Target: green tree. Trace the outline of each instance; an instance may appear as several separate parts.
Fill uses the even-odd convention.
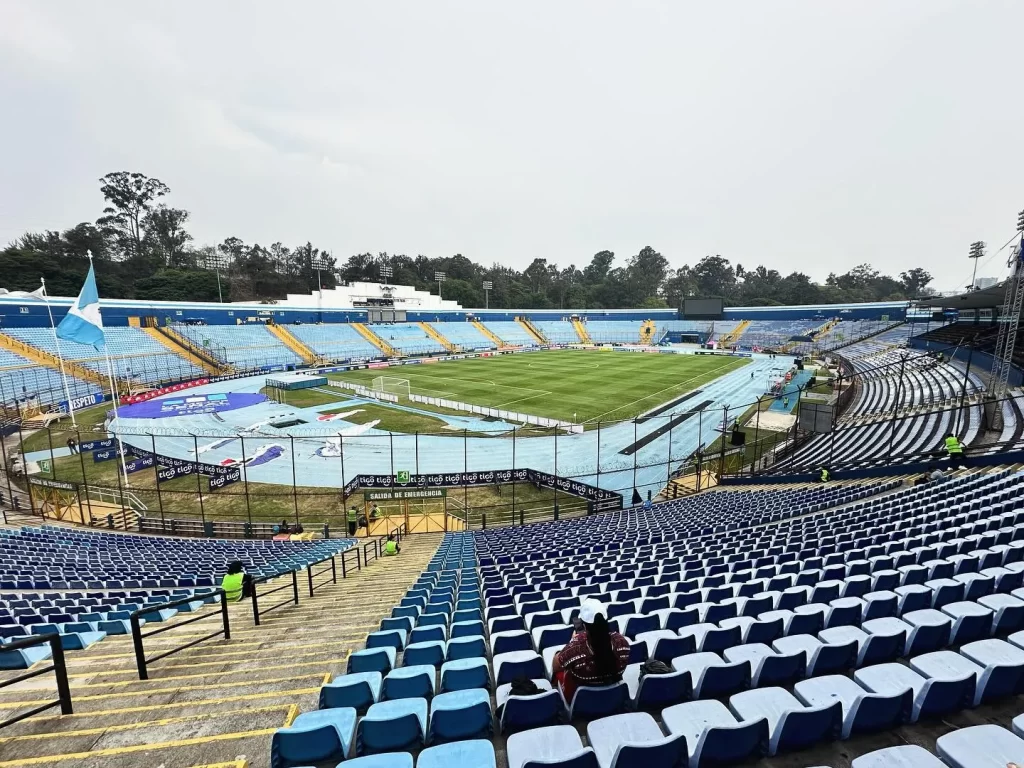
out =
[[[121,171],[107,174],[100,179],[101,192],[108,203],[97,223],[116,245],[122,259],[128,260],[143,257],[144,221],[151,210],[155,201],[171,192],[169,187],[158,179],[148,177],[141,173]]]

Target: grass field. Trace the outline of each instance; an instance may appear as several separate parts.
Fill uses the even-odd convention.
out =
[[[411,393],[431,397],[437,397],[580,423],[629,419],[696,388],[746,364],[746,359],[674,354],[634,354],[613,352],[560,350],[517,355],[506,355],[445,362],[432,365],[417,365],[329,374],[329,378],[362,384],[369,387],[373,379],[381,375],[408,380]]]

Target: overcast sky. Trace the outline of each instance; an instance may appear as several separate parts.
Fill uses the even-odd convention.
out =
[[[54,2],[0,0],[0,240],[6,243],[27,229],[60,228],[97,217],[103,205],[96,178],[112,170],[137,170],[160,178],[173,189],[168,202],[192,211],[191,229],[198,243],[216,243],[231,235],[262,244],[312,242],[343,259],[363,251],[467,257],[524,268],[535,256],[581,267],[601,248],[625,257],[648,244],[678,266],[717,252],[745,266],[807,271],[816,281],[865,261],[890,274],[919,265],[934,273],[938,290],[961,287],[969,280],[968,244],[981,238],[993,252],[1013,234],[1017,212],[1024,207],[1024,41],[1024,2],[976,0],[749,2],[334,2]],[[979,274],[1002,275],[1006,251],[984,264]]]

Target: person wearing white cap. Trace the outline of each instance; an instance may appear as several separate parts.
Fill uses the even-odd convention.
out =
[[[578,617],[583,627],[554,658],[553,671],[566,702],[571,703],[576,690],[580,685],[593,686],[607,685],[619,681],[629,661],[629,642],[619,633],[610,629],[606,616],[604,604],[591,598],[582,601]]]

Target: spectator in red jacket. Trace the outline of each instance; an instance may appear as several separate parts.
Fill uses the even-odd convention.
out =
[[[553,670],[565,701],[570,704],[578,686],[597,686],[606,685],[619,681],[628,663],[630,653],[628,640],[619,633],[611,630],[605,615],[605,606],[596,600],[588,599],[582,602],[579,618],[583,625],[583,630],[575,634],[567,645],[554,657]]]

